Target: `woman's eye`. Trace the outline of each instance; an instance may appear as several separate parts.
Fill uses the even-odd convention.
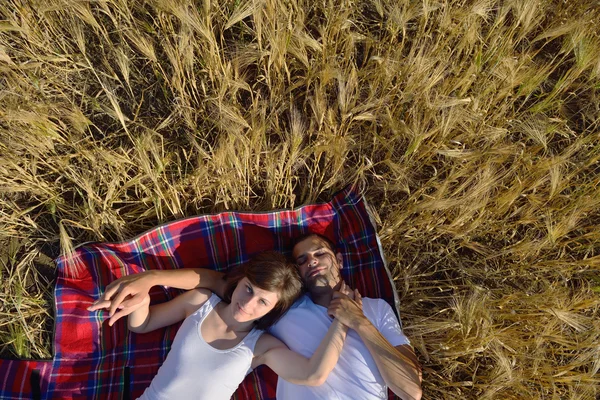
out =
[[[259,301],[261,302],[261,304],[266,306],[266,302],[263,300]]]
[[[246,286],[247,290],[248,293],[252,293],[252,290],[250,286]]]

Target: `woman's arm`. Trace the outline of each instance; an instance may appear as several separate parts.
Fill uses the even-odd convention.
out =
[[[128,315],[138,308],[148,294],[151,286],[160,285],[189,290],[198,287],[204,287],[222,297],[225,290],[226,282],[223,278],[223,274],[212,270],[200,268],[196,269],[183,268],[175,270],[153,270],[125,276],[116,280],[107,286],[101,297],[88,308],[89,312],[101,309],[109,309],[109,325],[111,326],[120,318]]]
[[[338,321],[333,321],[325,337],[310,359],[290,350],[285,344],[278,339],[268,334],[263,334],[257,343],[255,349],[255,357],[252,364],[253,368],[260,365],[265,364],[282,378],[292,383],[311,386],[318,386],[323,384],[338,361],[348,329]]]
[[[211,295],[211,292],[205,289],[193,289],[178,296],[170,301],[156,305],[150,306],[150,297],[146,295],[139,306],[130,313],[128,319],[128,326],[131,331],[138,333],[143,333],[152,331],[167,326],[171,325],[184,319],[191,314],[205,303]]]

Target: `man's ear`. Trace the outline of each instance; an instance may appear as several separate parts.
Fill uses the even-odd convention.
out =
[[[339,267],[339,269],[342,269],[343,267],[343,258],[341,253],[339,252],[337,252],[336,255],[336,259],[338,263]]]

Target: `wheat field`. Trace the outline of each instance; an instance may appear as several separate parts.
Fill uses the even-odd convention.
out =
[[[187,216],[230,210],[265,211],[325,200],[349,183],[360,183],[377,220],[379,233],[400,297],[404,327],[423,366],[424,399],[597,399],[600,394],[600,4],[590,1],[524,0],[5,0],[0,3],[0,351],[2,357],[51,357],[53,258],[86,241],[121,241],[161,223]]]

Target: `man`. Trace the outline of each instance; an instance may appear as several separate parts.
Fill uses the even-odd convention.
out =
[[[307,291],[270,331],[287,344],[289,348],[307,357],[311,356],[326,333],[332,321],[331,315],[350,328],[338,363],[323,385],[314,387],[294,385],[282,379],[278,380],[277,399],[386,399],[388,387],[402,399],[420,399],[422,394],[420,366],[408,340],[404,335],[390,306],[381,299],[361,298],[357,292],[355,298],[339,292],[342,282],[340,270],[343,266],[342,257],[327,238],[313,233],[297,239],[292,252]],[[108,286],[102,297],[89,310],[110,307],[110,325],[120,318],[131,313],[130,309],[144,297],[152,286],[161,285],[189,289],[199,286],[208,288],[219,295],[223,294],[224,282],[221,273],[205,269],[182,269],[171,271],[151,271],[122,278]]]

